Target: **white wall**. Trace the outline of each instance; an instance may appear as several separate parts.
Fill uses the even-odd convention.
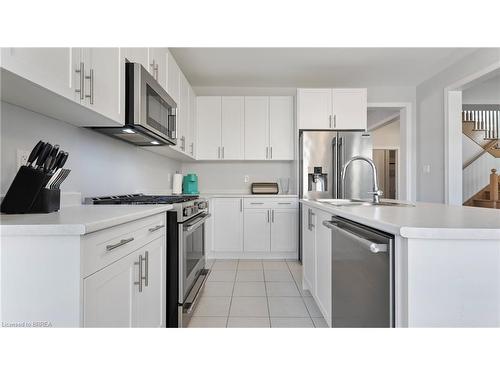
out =
[[[68,178],[62,186],[62,191],[81,192],[83,197],[100,195],[155,191],[160,192],[166,192],[171,191],[171,183],[168,176],[181,168],[181,163],[141,149],[137,147],[84,128],[80,128],[1,101],[1,193],[5,194],[17,170],[16,163],[16,149],[29,150],[41,139],[59,145],[70,154],[66,167],[72,170]]]
[[[463,104],[500,104],[500,75],[497,75],[486,81],[480,83],[462,91],[462,100]]]
[[[417,86],[416,90],[417,112],[417,197],[418,201],[444,202],[444,163],[445,157],[444,152],[445,146],[444,131],[444,88],[469,75],[494,64],[500,60],[500,48],[489,48],[476,51],[438,74]],[[426,165],[430,165],[430,173],[424,173],[422,168]]]
[[[294,162],[290,161],[257,161],[253,162],[247,161],[234,162],[226,161],[208,162],[183,163],[182,168],[183,174],[194,173],[198,175],[200,192],[207,193],[250,193],[250,186],[252,182],[277,182],[280,177],[292,178]],[[290,182],[290,193],[295,193],[292,179]],[[249,175],[249,183],[244,182],[244,175]]]
[[[393,122],[370,132],[372,139],[374,149],[392,149],[400,147],[400,124],[399,119]]]

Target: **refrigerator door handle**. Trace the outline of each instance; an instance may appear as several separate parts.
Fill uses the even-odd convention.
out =
[[[342,177],[342,172],[344,164],[345,157],[345,153],[344,144],[345,138],[343,137],[339,137],[339,143],[338,147],[339,149],[338,156],[339,160],[338,167],[339,175],[340,177],[338,183],[338,197],[344,199],[345,197],[345,180],[343,175]]]

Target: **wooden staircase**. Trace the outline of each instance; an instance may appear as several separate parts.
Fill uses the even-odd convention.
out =
[[[494,158],[500,158],[500,105],[464,105],[462,113],[462,128],[463,134],[467,136],[473,141],[481,147],[483,151],[470,160],[465,163],[463,167],[464,169],[471,164],[486,152],[490,153]]]
[[[476,194],[465,202],[464,202],[463,206],[470,206],[488,208],[493,208],[500,209],[500,200],[499,195],[500,185],[500,181],[499,177],[496,173],[496,169],[492,169],[490,177],[490,183]]]

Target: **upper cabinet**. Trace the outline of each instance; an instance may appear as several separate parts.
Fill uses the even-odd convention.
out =
[[[121,48],[122,53],[124,58],[128,60],[130,62],[136,63],[140,63],[144,68],[148,69],[149,63],[149,53],[148,48]]]
[[[144,66],[162,87],[166,89],[167,87],[167,76],[168,72],[167,61],[168,48],[149,48],[148,58],[149,57],[148,65]]]
[[[333,89],[297,89],[297,111],[298,129],[339,130],[366,130],[367,124],[367,89],[363,88],[338,88]]]
[[[198,146],[197,159],[202,160],[293,160],[294,108],[294,101],[292,96],[221,96],[199,96],[197,100],[197,120]]]
[[[239,160],[243,159],[244,138],[244,101],[243,97],[199,96],[197,99],[197,119],[198,137],[197,158],[201,160]]]
[[[167,83],[166,90],[173,99],[179,104],[181,71],[177,64],[177,63],[170,52],[168,52],[167,57]]]
[[[245,159],[250,160],[264,160],[269,159],[269,97],[265,96],[253,96],[249,97],[245,97]]]
[[[72,56],[72,48],[1,48],[1,67],[24,78],[50,90],[66,98],[73,98],[74,89],[72,86],[72,74],[70,69]]]

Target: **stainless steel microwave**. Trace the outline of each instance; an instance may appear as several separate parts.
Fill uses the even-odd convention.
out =
[[[128,62],[125,65],[125,125],[122,127],[101,127],[93,129],[100,132],[138,146],[151,146],[176,145],[176,121],[177,105],[165,90],[141,64]]]

